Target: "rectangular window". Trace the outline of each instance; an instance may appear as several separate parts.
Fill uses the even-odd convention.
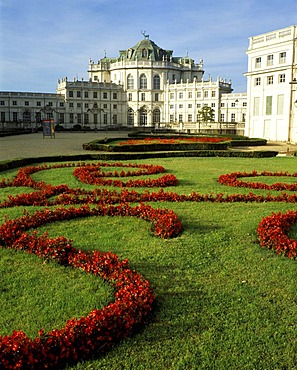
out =
[[[81,91],[77,91],[77,98],[80,98],[81,96]]]
[[[225,107],[225,103],[222,102],[221,105],[222,108]]]
[[[279,83],[285,83],[285,74],[280,74],[279,77]]]
[[[170,109],[174,109],[174,105],[172,103],[170,106]]]
[[[128,101],[132,101],[132,93],[128,93]]]
[[[279,55],[279,63],[281,64],[286,63],[286,52],[281,52]]]
[[[261,66],[261,57],[257,57],[255,60],[255,68],[260,68]]]
[[[179,94],[179,99],[183,99],[183,93],[181,91]]]
[[[284,96],[282,93],[281,95],[277,95],[277,113],[278,115],[282,115],[283,114],[283,110]]]
[[[77,103],[77,108],[81,108],[81,103]]]
[[[69,116],[70,120],[70,124],[71,122],[73,125],[74,121],[74,114],[72,113],[70,113],[70,118]]]
[[[115,91],[113,94],[113,99],[117,99],[117,93]]]
[[[82,120],[81,113],[78,113],[77,116],[77,123],[80,124],[82,123]]]
[[[89,108],[89,104],[87,103],[85,103],[84,106],[85,108]]]
[[[89,96],[88,91],[85,91],[84,94],[84,98],[88,98]]]
[[[179,114],[179,123],[182,123],[183,121],[183,115],[181,114]]]
[[[64,113],[59,113],[59,123],[62,124],[64,123]]]
[[[273,83],[273,76],[268,76],[267,79],[267,85],[272,85]]]
[[[197,108],[201,108],[201,104],[199,104],[201,103],[197,104]]]
[[[53,102],[49,102],[48,105],[48,106],[52,107],[53,106]]]
[[[107,104],[103,104],[103,108],[106,109],[107,109]]]
[[[188,104],[188,108],[191,109],[192,108],[192,104]]]
[[[64,107],[64,102],[60,102],[59,105],[60,107]]]
[[[37,106],[40,107],[41,106],[41,102],[39,101],[37,101]],[[12,104],[15,105],[17,104]]]
[[[174,73],[172,76],[172,80],[175,81],[176,79],[176,75]]]
[[[74,103],[70,102],[72,103],[69,103],[69,107],[72,108],[74,107]]]
[[[214,108],[215,108],[216,104],[215,103],[211,103],[211,107]]]
[[[107,99],[107,92],[103,92],[103,99]]]
[[[73,91],[69,91],[69,97],[73,97]]]
[[[174,99],[174,93],[170,93],[170,99]]]
[[[231,107],[235,107],[236,106],[235,102],[232,102],[231,105]]]
[[[273,55],[271,54],[272,55],[268,55],[267,58],[267,66],[272,66],[273,64]]]
[[[12,104],[12,105],[16,106],[17,105],[17,101],[13,101]],[[37,102],[37,107],[38,105],[38,103],[41,103],[39,102]]]
[[[89,123],[89,114],[88,113],[84,113],[84,123],[87,124]]]
[[[25,101],[25,106],[29,106],[29,101]]]
[[[141,93],[141,101],[145,101],[145,93]]]
[[[98,98],[98,93],[97,92],[93,92],[93,98],[96,99]]]
[[[0,117],[1,122],[5,122],[5,112],[1,112],[1,119]]]
[[[247,102],[243,102],[243,107],[247,107]]]
[[[198,91],[197,94],[197,98],[201,98],[201,91]]]
[[[272,115],[272,96],[266,96],[266,115]]]
[[[208,91],[204,91],[204,98],[208,98]]]
[[[222,113],[220,116],[220,121],[223,122],[224,122],[225,118],[225,115]]]
[[[174,120],[174,116],[172,115],[170,115],[170,122],[172,123]]]
[[[17,112],[13,112],[13,116],[12,119],[13,117],[13,122],[17,122],[18,120],[18,113]]]
[[[117,115],[114,114],[112,117],[112,120],[113,124],[117,124]]]
[[[157,93],[155,93],[154,98],[155,101],[159,101],[159,94]]]
[[[192,92],[189,92],[188,94],[188,98],[191,99],[192,99]]]
[[[254,97],[254,104],[253,115],[255,116],[259,116],[260,106],[260,98],[258,97]]]
[[[179,104],[179,109],[182,109],[183,108],[183,104]]]
[[[188,114],[188,122],[192,122],[192,114]]]
[[[211,93],[211,97],[214,97],[212,98],[216,97],[216,91],[212,91]]]
[[[103,118],[103,122],[106,126],[107,124],[107,120],[108,116],[107,118],[107,113],[104,113]]]
[[[231,113],[231,122],[235,122],[235,113]]]
[[[113,107],[114,110],[117,110],[117,104],[114,104]]]
[[[255,80],[255,86],[260,86],[261,84],[261,77],[256,77]]]

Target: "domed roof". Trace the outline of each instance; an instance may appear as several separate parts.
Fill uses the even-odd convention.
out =
[[[150,40],[148,35],[144,35],[144,39],[140,40],[136,45],[126,50],[120,51],[121,57],[128,60],[149,60],[156,61],[169,60],[173,52],[170,50],[165,50],[161,48],[157,45],[151,40]]]

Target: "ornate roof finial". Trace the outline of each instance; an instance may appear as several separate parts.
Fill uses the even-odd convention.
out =
[[[141,31],[141,33],[144,37],[145,39],[149,39],[149,35],[145,33],[147,32],[145,31]]]

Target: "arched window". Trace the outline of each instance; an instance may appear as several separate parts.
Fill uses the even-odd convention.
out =
[[[128,91],[130,89],[134,89],[134,79],[132,75],[130,73],[127,78],[127,87]]]
[[[154,109],[153,114],[153,123],[156,124],[160,123],[160,111],[157,107],[157,109]]]
[[[141,74],[140,77],[140,89],[147,89],[147,78],[145,74]]]
[[[153,79],[153,89],[156,90],[160,90],[160,79],[159,75],[155,75]]]
[[[140,111],[140,125],[146,125],[147,123],[147,112],[145,108],[141,108]]]
[[[134,112],[132,108],[129,108],[127,111],[127,124],[130,125],[134,125]]]
[[[23,114],[23,121],[24,123],[28,123],[31,122],[31,113],[29,111],[25,111]]]

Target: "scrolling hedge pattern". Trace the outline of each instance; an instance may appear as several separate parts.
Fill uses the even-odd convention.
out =
[[[49,238],[46,232],[39,237],[36,231],[28,231],[52,222],[87,217],[119,216],[140,218],[151,223],[156,236],[163,238],[177,237],[182,233],[183,227],[178,217],[172,210],[155,208],[145,203],[162,201],[173,202],[284,202],[297,203],[297,194],[282,193],[278,195],[234,194],[203,194],[195,192],[185,195],[164,191],[165,186],[176,186],[179,182],[173,174],[166,174],[163,166],[101,162],[92,164],[78,163],[66,163],[50,165],[31,166],[20,168],[14,179],[1,179],[0,188],[25,186],[32,188],[32,192],[9,197],[0,204],[0,208],[20,206],[40,206],[44,208],[32,214],[25,212],[24,216],[4,222],[0,227],[0,247],[26,251],[44,259],[53,260],[62,265],[82,269],[107,281],[115,288],[114,300],[101,310],[92,310],[86,317],[68,320],[63,328],[44,333],[41,329],[36,339],[30,339],[23,331],[15,331],[10,335],[0,336],[0,367],[6,369],[57,369],[90,357],[95,353],[104,353],[114,343],[131,334],[134,329],[147,322],[152,312],[155,298],[149,282],[137,272],[130,270],[127,260],[122,261],[112,252],[91,251],[87,253],[75,248],[65,237]],[[292,258],[297,257],[297,242],[287,236],[290,227],[297,222],[297,212],[289,211],[285,214],[279,213],[263,218],[257,229],[260,245]],[[64,184],[53,186],[42,181],[34,181],[30,175],[40,171],[68,167],[74,167],[73,175],[82,182],[101,186],[90,191],[79,187],[75,189]],[[297,174],[277,173],[237,173],[221,175],[218,181],[225,185],[266,189],[265,184],[246,183],[237,179],[241,177],[274,176],[288,176],[297,177]],[[280,184],[270,187],[275,190],[295,190],[296,184]],[[118,178],[156,175],[163,174],[156,179],[139,179],[123,181]],[[155,191],[137,192],[129,187],[161,187]],[[119,191],[110,190],[103,186],[112,186],[119,187]],[[111,167],[124,168],[120,171],[109,171]]]

